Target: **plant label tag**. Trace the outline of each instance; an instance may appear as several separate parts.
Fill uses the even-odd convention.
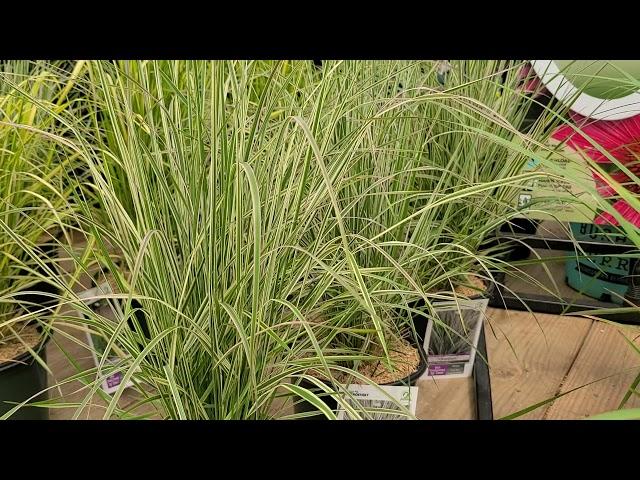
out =
[[[110,395],[117,391],[119,387],[122,382],[123,376],[121,372],[116,372],[105,379],[101,384],[102,388],[106,393]],[[109,361],[112,359],[107,359],[106,364],[107,365],[113,364],[115,362]],[[125,388],[133,386],[133,382],[129,381]],[[96,366],[99,366],[99,362],[96,362]]]
[[[344,393],[343,398],[350,405],[354,407],[364,419],[381,420],[405,420],[410,419],[398,404],[398,403],[407,410],[415,417],[419,387],[391,386],[377,386],[353,384],[346,387],[350,395]],[[340,420],[351,420],[352,416],[339,405],[337,417]],[[363,406],[367,413],[361,412]]]
[[[596,189],[596,184],[588,164],[580,151],[575,151],[557,140],[551,139],[547,142],[547,149],[539,148],[535,157],[530,159],[525,168],[525,172],[538,172],[552,174],[546,176],[533,178],[518,185],[519,190],[514,202],[514,206],[523,212],[520,217],[541,220],[548,220],[568,222],[593,223],[594,213],[598,208],[598,199],[590,192],[590,188]],[[581,202],[575,202],[577,197]]]
[[[437,377],[444,378],[461,378],[471,376],[481,329],[483,324],[484,316],[489,301],[488,297],[478,299],[462,299],[457,302],[453,301],[440,302],[434,306],[434,311],[439,321],[429,320],[424,341],[424,348],[427,355],[427,369],[421,378]]]
[[[101,295],[108,295],[113,293],[108,281],[96,287],[81,293],[79,296],[91,309],[106,318],[110,318],[114,316],[113,304],[107,300],[96,298]],[[105,355],[105,351],[107,346],[107,342],[103,337],[96,334],[87,332],[86,335],[96,367],[100,367],[100,363]],[[120,372],[115,372],[104,379],[101,385],[103,390],[110,395],[117,391],[121,384],[123,379],[123,374]],[[108,367],[113,366],[121,362],[122,358],[112,354],[110,354],[105,357],[103,367]],[[126,385],[125,388],[133,386],[133,381],[130,380]]]

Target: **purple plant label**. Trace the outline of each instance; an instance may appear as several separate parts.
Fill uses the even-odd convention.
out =
[[[448,370],[449,365],[444,364],[446,365],[430,365],[428,368],[428,374],[433,376],[438,375],[446,375]]]
[[[121,373],[118,372],[113,375],[109,377],[107,377],[107,384],[108,388],[112,388],[119,385],[121,382],[122,378]]]

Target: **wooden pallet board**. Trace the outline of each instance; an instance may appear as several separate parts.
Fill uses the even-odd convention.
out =
[[[603,379],[557,399],[546,412],[545,419],[580,419],[600,413],[616,409],[633,380],[640,372],[640,357],[624,339],[620,332],[626,332],[628,337],[635,338],[635,343],[640,346],[640,328],[620,325],[613,325],[595,321],[590,329],[587,338],[559,392],[566,392],[598,380]],[[640,397],[632,397],[627,407],[640,407]]]
[[[423,420],[441,420],[452,419],[467,420],[476,418],[475,393],[475,385],[472,377],[456,379],[426,379],[418,381],[419,392],[416,413],[417,418]]]
[[[552,397],[558,392],[588,334],[592,321],[581,317],[565,317],[556,315],[511,311],[489,308],[487,312],[487,321],[485,329],[490,369],[494,416],[497,419]],[[545,405],[519,418],[538,419],[542,418],[549,407]]]

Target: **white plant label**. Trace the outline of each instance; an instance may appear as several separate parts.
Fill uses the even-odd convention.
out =
[[[352,384],[347,386],[347,390],[351,393],[352,399],[346,393],[342,396],[350,406],[353,406],[358,412],[363,406],[373,420],[404,420],[409,419],[407,416],[393,400],[394,399],[414,416],[417,409],[418,387],[392,386],[377,386]],[[340,420],[351,420],[351,415],[338,405],[338,411],[337,418]],[[359,414],[364,418],[368,419],[363,412]],[[394,410],[400,413],[392,413],[387,410]]]
[[[479,336],[489,299],[483,298],[474,300],[463,300],[438,303],[435,307],[435,312],[441,321],[453,330],[443,332],[441,326],[436,331],[432,320],[428,324],[424,342],[424,348],[427,355],[427,369],[421,378],[435,377],[454,378],[469,377],[472,373]]]
[[[94,288],[82,292],[79,296],[91,309],[99,313],[106,318],[113,316],[113,306],[106,300],[93,298],[100,295],[108,295],[113,293],[108,282],[104,283]],[[90,345],[95,365],[99,367],[102,358],[105,352],[106,340],[101,337],[87,332],[86,334]],[[101,386],[106,393],[110,395],[117,391],[123,379],[123,375],[120,371],[106,377],[103,381]],[[104,362],[106,366],[115,365],[122,360],[115,356],[107,356]],[[131,380],[126,384],[125,388],[133,386],[133,382]]]

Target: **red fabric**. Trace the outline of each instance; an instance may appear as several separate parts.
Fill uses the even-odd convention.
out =
[[[571,111],[570,117],[574,124],[579,127],[583,132],[612,156],[623,163],[635,162],[640,155],[640,114],[626,119],[611,121],[589,119]],[[591,143],[588,139],[578,133],[569,125],[562,125],[554,132],[553,138],[560,141],[566,140],[567,144],[574,149],[582,150],[593,160],[600,163],[610,163],[609,159],[595,147]]]
[[[636,177],[640,177],[640,115],[616,121],[592,120],[572,112],[570,115],[573,122],[587,136],[633,173]],[[559,141],[563,141],[571,148],[582,152],[595,162],[603,164],[613,163],[586,138],[568,125],[563,125],[556,129],[552,137]],[[613,201],[613,206],[624,218],[635,226],[640,228],[640,213],[623,200],[618,199],[615,188],[597,173],[592,172],[598,193],[604,197]],[[610,174],[611,178],[635,194],[640,194],[640,186],[637,179],[633,180],[623,172],[619,170]],[[601,225],[606,224],[619,225],[614,217],[607,213],[602,213],[596,218],[595,223]]]
[[[520,69],[518,76],[520,83],[520,89],[525,93],[538,95],[550,95],[550,93],[542,83],[539,77],[535,73],[529,63]]]
[[[614,209],[618,211],[622,216],[624,218],[636,227],[640,228],[640,213],[632,207],[624,200],[619,200],[613,204]],[[617,226],[618,222],[612,215],[607,212],[602,212],[595,219],[594,223],[598,225],[612,225]]]

